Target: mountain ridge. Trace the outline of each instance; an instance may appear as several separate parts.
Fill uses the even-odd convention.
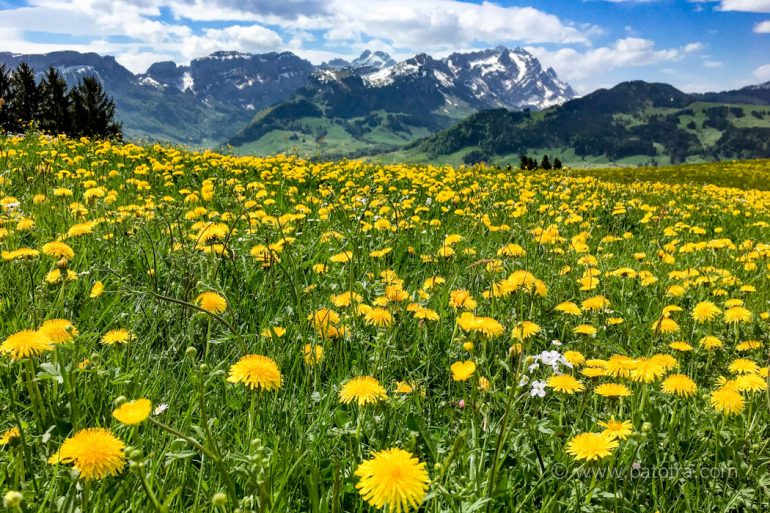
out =
[[[609,89],[602,89],[541,112],[513,112],[503,109],[481,111],[445,130],[411,144],[398,158],[409,161],[421,158],[458,163],[508,160],[520,154],[551,154],[570,162],[598,160],[613,162],[640,163],[679,162],[728,158],[758,158],[770,156],[770,102],[762,102],[762,95],[754,97],[755,103],[739,104],[717,103],[708,95],[684,93],[668,84],[631,81],[621,83]],[[723,91],[725,97],[735,96]]]
[[[316,85],[323,72],[346,73],[368,78],[386,70],[394,70],[399,64],[386,52],[366,50],[357,58],[349,62],[341,59],[317,66],[291,52],[272,52],[257,54],[229,51],[216,52],[181,65],[168,61],[155,62],[143,73],[134,74],[118,63],[114,57],[71,51],[52,52],[45,54],[24,54],[0,53],[0,62],[12,67],[25,60],[41,75],[50,65],[58,68],[70,85],[88,74],[97,77],[115,101],[119,118],[123,123],[126,134],[133,138],[145,138],[197,145],[212,145],[229,139],[252,120],[255,113],[288,100],[298,91],[310,85]],[[490,80],[475,83],[480,96],[487,95],[487,99],[480,101],[472,95],[464,94],[456,113],[448,117],[455,119],[480,108],[496,105],[516,106],[502,84],[505,77],[498,77],[498,88],[490,87]],[[574,93],[568,85],[559,81],[554,71],[542,71],[546,89],[538,89],[534,80],[525,97],[518,98],[520,105],[531,104],[535,108],[562,101]],[[427,58],[445,78],[450,74],[444,62],[421,54],[411,59]],[[472,55],[511,50],[499,48],[468,53]],[[417,81],[404,87],[431,87],[436,83],[421,84]],[[435,120],[423,120],[422,124],[435,125]],[[509,69],[518,72],[514,64],[508,62]],[[452,77],[460,82],[468,77]],[[452,54],[461,61],[463,54]],[[401,91],[407,98],[412,91]]]
[[[575,91],[558,77],[552,69],[544,70],[536,58],[521,48],[497,48],[453,54],[440,59],[421,53],[390,66],[324,66],[313,72],[305,86],[301,88],[283,105],[274,105],[256,115],[253,121],[227,142],[241,152],[277,152],[276,142],[294,140],[308,152],[315,143],[334,141],[336,145],[372,151],[378,146],[406,144],[428,132],[435,132],[476,111],[500,107],[512,109],[542,108],[560,104],[576,96]],[[379,55],[378,63],[387,62],[388,55]],[[372,55],[365,52],[361,58],[366,60]]]

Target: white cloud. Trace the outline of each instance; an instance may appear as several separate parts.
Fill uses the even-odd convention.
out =
[[[284,46],[283,38],[275,32],[259,25],[235,25],[220,29],[206,29],[202,36],[192,35],[182,38],[180,52],[187,60],[221,50],[228,50],[253,53],[258,53],[270,51]]]
[[[527,49],[540,59],[543,64],[555,68],[560,76],[568,80],[579,79],[584,79],[598,73],[606,72],[621,67],[635,67],[652,65],[662,62],[678,61],[688,54],[698,51],[703,47],[700,43],[692,43],[680,48],[656,49],[653,41],[646,39],[630,37],[618,40],[608,46],[590,49],[583,52],[570,48],[563,48],[555,51],[551,51],[541,47],[528,47]]]
[[[768,20],[756,24],[752,30],[756,33],[770,33],[770,20]]]
[[[725,11],[759,12],[762,13],[770,13],[770,0],[722,0],[719,9]]]
[[[766,64],[757,68],[754,72],[754,76],[759,79],[764,81],[765,80],[770,80],[770,64]]]
[[[723,66],[723,64],[721,61],[711,60],[704,60],[703,62],[703,66],[707,68],[719,68]]]
[[[461,49],[483,46],[551,43],[591,45],[591,38],[602,32],[598,27],[564,21],[552,14],[530,7],[505,7],[489,0],[479,4],[459,0],[236,0],[28,0],[26,5],[3,10],[0,20],[0,41],[4,50],[24,52],[42,52],[67,49],[109,52],[132,71],[142,71],[153,55],[172,56],[175,61],[182,63],[217,50],[233,50],[253,52],[290,50],[309,58],[330,57],[340,49],[346,49],[350,58],[369,46],[386,50],[397,58],[423,51],[438,55]],[[47,33],[48,39],[81,40],[80,44],[34,43],[27,38],[26,32]],[[204,29],[191,29],[191,20]],[[170,11],[171,19],[160,16]]]

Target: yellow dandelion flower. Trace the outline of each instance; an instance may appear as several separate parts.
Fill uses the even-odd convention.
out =
[[[751,311],[741,306],[735,306],[727,309],[723,312],[724,321],[728,323],[733,324],[750,321],[752,317]]]
[[[104,285],[102,281],[96,281],[90,291],[89,297],[93,299],[93,298],[97,298],[101,296],[103,294],[104,290]]]
[[[398,381],[397,380],[396,385],[394,392],[396,393],[403,394],[407,394],[411,393],[414,389],[414,387],[410,384],[406,382],[402,381]]]
[[[48,460],[53,464],[72,464],[82,477],[87,480],[103,478],[116,475],[122,471],[125,465],[125,459],[124,452],[125,444],[106,429],[98,428],[89,428],[79,431],[71,437],[65,440],[57,453]]]
[[[541,327],[535,323],[530,321],[524,321],[515,326],[512,330],[512,334],[515,339],[525,340],[536,334],[541,331]]]
[[[669,344],[669,347],[674,350],[682,352],[688,352],[693,350],[693,347],[689,344],[683,341],[674,341]]]
[[[470,360],[465,361],[459,361],[455,362],[451,365],[450,369],[452,373],[452,379],[457,382],[461,382],[470,379],[476,370],[476,366],[474,362]]]
[[[387,398],[386,390],[382,387],[378,380],[370,376],[363,376],[354,378],[345,383],[341,388],[339,394],[340,402],[344,404],[349,404],[355,401],[359,406],[363,406],[376,403]]]
[[[44,244],[42,248],[43,253],[49,256],[56,258],[70,260],[74,257],[74,250],[70,246],[63,242],[57,241]]]
[[[16,333],[6,338],[0,346],[0,353],[9,355],[12,360],[15,361],[32,356],[36,356],[53,349],[53,343],[44,333],[37,331],[25,330]]]
[[[665,394],[676,395],[684,397],[689,397],[695,394],[697,390],[697,386],[695,382],[687,376],[682,374],[672,374],[665,379],[661,384],[661,389]]]
[[[701,338],[699,342],[700,346],[707,350],[712,350],[723,346],[723,342],[718,338],[714,336],[706,336]]]
[[[621,384],[613,383],[606,383],[600,385],[595,388],[594,392],[598,395],[604,397],[627,397],[631,395],[630,389],[626,386]]]
[[[723,388],[712,392],[710,401],[712,406],[721,413],[728,415],[734,415],[740,413],[744,406],[744,398],[736,391],[732,387],[728,388]]]
[[[547,381],[547,386],[554,389],[557,392],[568,394],[572,394],[584,390],[584,385],[579,380],[568,374],[564,374],[560,375],[552,375]]]
[[[252,354],[243,357],[230,367],[229,374],[227,381],[231,383],[242,383],[248,388],[252,390],[262,390],[271,391],[280,389],[282,382],[282,376],[279,368],[276,362],[271,358],[261,355],[256,355]]]
[[[713,320],[721,311],[713,302],[707,301],[701,301],[692,309],[691,316],[696,322],[701,323]]]
[[[616,440],[626,440],[633,432],[632,421],[618,421],[611,417],[607,422],[601,421],[597,423],[600,426],[605,428],[601,434],[606,436],[611,439]]]
[[[354,473],[360,479],[356,486],[364,500],[373,507],[386,510],[393,513],[406,513],[412,509],[418,509],[425,497],[430,481],[425,465],[410,453],[398,448],[394,448],[374,453],[372,458],[361,463]]]
[[[78,335],[78,331],[70,321],[65,319],[51,319],[43,322],[39,330],[43,334],[48,337],[53,344],[58,344],[70,342]]]
[[[618,445],[617,441],[603,434],[591,433],[582,433],[574,437],[567,443],[566,452],[578,460],[594,461],[609,456]]]
[[[755,362],[751,360],[743,358],[739,358],[730,363],[728,370],[733,374],[755,374],[759,369],[759,365]]]
[[[12,441],[20,438],[21,434],[18,427],[13,427],[0,434],[0,446],[10,444]]]
[[[217,293],[208,291],[200,294],[195,301],[198,306],[207,312],[216,314],[220,314],[226,311],[228,306],[228,302],[224,297]]]
[[[133,425],[141,423],[148,418],[152,410],[152,404],[150,400],[146,399],[139,399],[137,400],[129,401],[124,403],[113,411],[112,414],[114,418],[123,424],[128,425]]]
[[[377,307],[369,310],[364,314],[365,319],[367,323],[373,326],[380,327],[387,327],[391,325],[393,321],[393,317],[391,313],[386,309]]]
[[[576,351],[569,350],[564,352],[563,356],[569,363],[576,367],[583,365],[585,362],[585,358],[583,354]]]
[[[133,340],[133,333],[128,330],[124,329],[115,329],[107,332],[101,339],[101,343],[105,345],[126,344]]]
[[[562,302],[557,305],[554,309],[556,311],[570,315],[579,316],[582,312],[581,308],[573,302]]]
[[[456,309],[473,310],[477,307],[477,303],[468,291],[463,289],[450,291],[449,305]]]
[[[594,336],[599,332],[596,328],[590,325],[586,324],[582,324],[577,326],[573,329],[573,333],[578,334],[590,336]]]

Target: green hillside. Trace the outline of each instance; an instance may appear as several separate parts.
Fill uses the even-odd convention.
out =
[[[603,90],[542,112],[512,112],[502,109],[479,112],[450,128],[400,150],[370,158],[377,161],[437,162],[450,164],[484,162],[504,163],[517,162],[520,154],[540,158],[546,153],[574,166],[592,166],[614,163],[625,165],[660,165],[737,158],[758,158],[770,156],[770,106],[751,104],[729,104],[701,101],[664,84],[623,83],[610,90]]]

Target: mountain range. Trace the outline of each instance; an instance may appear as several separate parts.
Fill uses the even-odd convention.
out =
[[[0,54],[0,62],[12,68],[26,60],[40,75],[50,66],[58,68],[71,86],[83,76],[97,76],[115,103],[127,138],[226,149],[235,153],[264,154],[288,152],[317,157],[363,157],[381,160],[439,161],[455,163],[485,161],[508,162],[522,153],[554,155],[569,163],[620,162],[630,164],[725,158],[770,156],[770,82],[717,93],[687,94],[667,84],[628,82],[581,97],[550,68],[545,69],[527,50],[499,47],[436,58],[423,53],[399,62],[383,52],[366,50],[356,60],[333,59],[317,66],[289,52],[257,54],[218,52],[191,61],[188,66],[165,61],[151,65],[145,73],[133,74],[109,56],[66,51],[39,55]]]
[[[288,101],[276,115],[285,117],[286,111],[302,111],[307,99],[321,109],[321,118],[307,136],[318,138],[326,130],[323,125],[338,126],[341,119],[355,126],[360,116],[367,117],[374,113],[398,126],[381,130],[391,143],[401,144],[448,126],[454,121],[481,109],[499,107],[515,109],[526,107],[541,108],[564,102],[576,94],[552,69],[543,70],[536,58],[524,50],[498,48],[435,59],[423,53],[399,63],[383,52],[366,51],[352,61],[337,59],[316,66],[290,52],[258,54],[219,52],[193,60],[187,66],[165,61],[153,64],[143,74],[133,74],[109,56],[66,51],[37,55],[0,53],[0,62],[12,68],[25,60],[41,75],[50,65],[59,69],[70,84],[87,75],[96,76],[115,101],[118,116],[128,137],[209,146],[224,142],[255,143],[248,138],[254,119],[275,120],[274,108]],[[352,140],[362,139],[359,131]]]

